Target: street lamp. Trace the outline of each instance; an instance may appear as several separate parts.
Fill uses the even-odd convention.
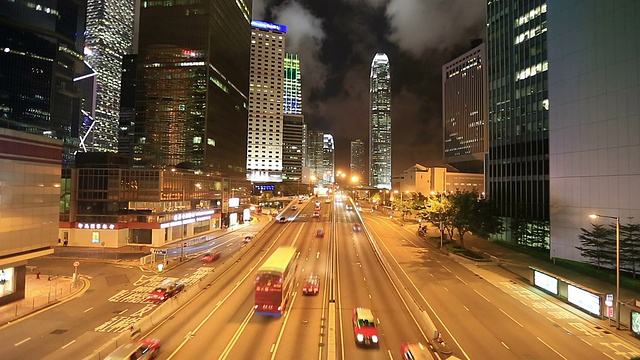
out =
[[[620,224],[619,217],[610,216],[598,214],[593,213],[588,216],[592,219],[603,218],[616,219],[616,293],[615,302],[616,312],[615,317],[616,325],[616,329],[620,330]]]

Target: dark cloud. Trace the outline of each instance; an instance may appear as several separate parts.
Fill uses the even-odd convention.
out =
[[[368,143],[369,119],[369,78],[371,62],[376,52],[386,52],[390,59],[392,82],[392,138],[393,170],[394,174],[416,163],[435,165],[442,163],[441,74],[442,65],[467,50],[470,39],[479,37],[484,33],[486,1],[477,0],[284,0],[261,0],[253,2],[254,18],[260,11],[264,20],[282,23],[289,27],[287,37],[288,51],[298,52],[301,57],[304,109],[305,117],[311,129],[322,130],[333,134],[336,141],[336,160],[338,169],[348,169],[350,141],[360,138]]]

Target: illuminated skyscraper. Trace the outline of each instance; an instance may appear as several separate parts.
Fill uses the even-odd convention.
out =
[[[134,14],[134,0],[88,0],[87,7],[87,34],[85,44],[85,51],[86,61],[97,74],[96,78],[97,86],[95,108],[95,116],[88,135],[84,142],[87,151],[101,151],[118,152],[118,130],[120,106],[121,76],[122,60],[124,55],[131,53],[133,40]]]
[[[367,172],[367,162],[365,148],[365,144],[359,139],[350,142],[350,174],[353,179],[354,176],[358,177],[358,184],[364,183]]]
[[[489,104],[489,153],[488,160],[487,193],[497,205],[501,216],[506,220],[507,229],[512,218],[529,219],[548,224],[550,207],[549,198],[549,110],[547,44],[547,9],[546,0],[520,1],[516,7],[511,1],[488,1],[488,40],[487,44]],[[539,235],[535,241],[541,241]]]
[[[325,184],[333,184],[335,181],[335,145],[333,135],[324,133],[323,136],[323,148],[322,171],[322,182]]]
[[[391,189],[392,168],[391,159],[391,98],[390,75],[390,67],[389,60],[386,54],[382,53],[377,53],[374,57],[371,65],[370,84],[370,131],[369,154],[370,167],[369,170],[369,184],[373,187]]]
[[[86,14],[86,2],[82,0],[71,0],[60,2],[34,2],[26,0],[0,2],[0,37],[1,41],[0,62],[0,127],[41,135],[55,139],[63,140],[63,155],[64,165],[68,165],[72,162],[79,145],[78,129],[81,118],[81,93],[74,80],[83,70],[82,53]]]
[[[215,173],[226,176],[246,178],[246,167],[247,115],[249,87],[249,64],[251,44],[251,29],[250,25],[251,3],[240,0],[218,0],[188,3],[168,2],[143,2],[141,7],[136,77],[136,106],[135,119],[128,124],[133,127],[131,145],[134,159],[140,159],[141,163],[183,167]]]
[[[286,53],[284,61],[284,69],[285,73],[284,82],[284,114],[298,115],[302,115],[302,86],[301,75],[300,60],[297,54]]]
[[[248,130],[246,152],[247,179],[256,182],[282,182],[283,160],[283,136],[284,62],[285,56],[284,52],[287,26],[254,20],[251,23],[251,68],[249,84],[250,102],[249,100]]]
[[[488,151],[487,126],[487,93],[485,44],[474,41],[474,47],[469,51],[449,62],[442,67],[443,106],[444,158],[445,162],[464,172],[484,173],[484,159]]]

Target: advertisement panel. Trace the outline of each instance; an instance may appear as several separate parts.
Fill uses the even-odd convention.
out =
[[[601,298],[597,295],[575,286],[568,283],[568,296],[567,298],[568,302],[596,316],[601,316]]]
[[[640,337],[640,312],[632,311],[631,312],[631,331],[636,337]]]
[[[558,280],[555,278],[544,273],[534,270],[534,285],[543,289],[555,295],[558,295]]]

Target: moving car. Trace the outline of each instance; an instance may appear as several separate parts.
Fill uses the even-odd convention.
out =
[[[374,317],[371,310],[367,308],[358,307],[353,310],[353,326],[356,345],[361,346],[370,346],[379,347],[379,339],[377,333],[377,329]]]
[[[358,224],[354,224],[352,227],[353,231],[356,232],[361,232],[362,230],[361,226]]]
[[[244,244],[251,242],[253,240],[254,236],[250,235],[248,235],[243,238],[243,243],[246,243]]]
[[[215,261],[219,259],[221,256],[220,252],[217,252],[213,253],[205,253],[201,259],[201,262],[206,263],[210,263]]]
[[[291,210],[297,210],[297,205],[292,205]]]
[[[319,291],[319,276],[317,275],[311,274],[304,283],[302,291],[303,291],[303,295],[317,295]]]
[[[301,198],[299,201],[298,199],[298,204],[303,204],[303,200]]]
[[[324,230],[322,229],[317,229],[316,233],[316,237],[324,237]]]
[[[319,218],[320,217],[320,213],[318,211],[314,211],[312,216],[315,218]]]
[[[279,223],[287,223],[287,221],[288,221],[286,217],[280,217],[278,220]]]
[[[136,342],[124,344],[105,357],[105,360],[142,360],[153,359],[158,355],[160,348],[160,340],[156,339],[144,339]]]
[[[167,300],[167,299],[176,295],[185,288],[185,284],[175,279],[168,279],[164,281],[147,296],[146,300],[156,303],[161,303]]]
[[[330,197],[329,199],[328,197],[325,201],[325,203],[330,203],[331,201]]]
[[[319,211],[321,209],[320,206],[321,205],[316,205],[314,209],[314,210]]]
[[[401,352],[404,360],[424,360],[429,359],[429,360],[433,359],[428,346],[426,346],[420,343],[404,343],[401,347]]]
[[[346,204],[345,207],[346,210],[353,210],[353,208],[350,204]]]

